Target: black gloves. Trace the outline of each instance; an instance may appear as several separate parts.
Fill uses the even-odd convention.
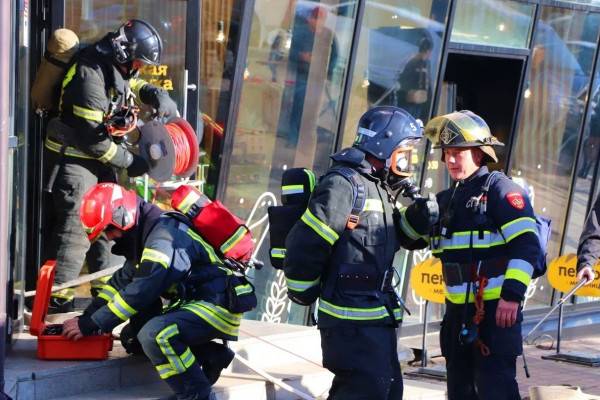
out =
[[[88,314],[83,314],[78,317],[78,325],[79,329],[84,336],[88,336],[102,333],[101,332],[100,327],[96,324]]]
[[[133,159],[131,164],[127,168],[127,173],[129,177],[135,177],[140,176],[147,172],[150,167],[145,159],[138,155],[133,154]]]
[[[137,333],[129,323],[122,328],[120,335],[120,340],[124,348],[128,354],[143,354],[143,349],[137,337]]]
[[[152,106],[156,111],[159,117],[174,117],[179,116],[177,105],[170,97],[166,90],[147,83],[139,90],[140,99],[143,103]]]
[[[415,199],[414,203],[407,207],[405,214],[409,224],[416,232],[422,235],[427,235],[434,224],[438,222],[439,216],[439,207],[435,195],[429,193],[428,197],[423,197]]]

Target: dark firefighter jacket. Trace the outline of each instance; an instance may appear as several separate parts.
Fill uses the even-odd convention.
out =
[[[334,165],[315,188],[306,211],[287,236],[284,268],[290,299],[302,304],[310,304],[320,296],[318,311],[318,326],[324,328],[347,325],[392,325],[401,319],[399,304],[391,286],[392,264],[395,252],[400,248],[392,217],[392,207],[381,181],[369,174],[371,167],[364,159],[364,153],[356,149],[345,149],[333,156]],[[353,229],[347,229],[346,225],[352,209],[354,193],[353,184],[340,174],[332,171],[343,165],[355,168],[357,176],[364,186],[366,202],[359,216],[358,225]]]
[[[223,267],[220,259],[212,247],[187,224],[168,214],[164,214],[152,221],[152,217],[145,221],[150,227],[146,226],[141,254],[134,258],[129,258],[123,268],[118,271],[104,287],[95,302],[86,312],[103,332],[109,332],[117,325],[127,320],[139,311],[150,306],[160,297],[167,298],[180,309],[184,309],[197,315],[222,334],[223,338],[230,340],[237,340],[241,314],[232,313],[226,309],[227,299],[226,291],[227,277],[232,272]]]
[[[95,160],[119,168],[127,168],[133,160],[132,154],[123,146],[115,143],[105,129],[104,123],[107,118],[127,104],[132,92],[140,102],[147,102],[147,92],[155,87],[140,79],[125,79],[110,57],[99,52],[97,46],[89,46],[75,56],[63,79],[60,96],[59,113],[61,121],[71,129],[65,132],[49,132],[44,145],[49,150],[60,154],[62,145],[69,145],[65,149],[65,156],[88,160]]]
[[[488,169],[484,166],[467,179],[455,183],[452,188],[440,192],[437,196],[440,212],[440,222],[434,227],[432,235],[423,236],[415,232],[410,225],[410,218],[401,218],[402,243],[411,248],[424,248],[429,242],[433,255],[442,260],[447,302],[464,305],[468,281],[474,281],[479,268],[479,276],[488,277],[488,283],[483,292],[483,300],[491,300],[502,298],[509,301],[522,301],[533,274],[533,266],[541,251],[537,234],[533,210],[528,197],[521,187],[505,176],[495,180],[488,192],[487,209],[486,213],[480,213],[475,206],[476,202],[472,199],[481,196],[483,186],[489,173]],[[472,289],[469,298],[470,303],[475,300]]]
[[[580,237],[577,252],[578,257],[577,264],[577,270],[579,271],[584,268],[589,267],[593,268],[594,266],[600,258],[600,195],[596,200],[592,209],[587,217],[585,225]]]

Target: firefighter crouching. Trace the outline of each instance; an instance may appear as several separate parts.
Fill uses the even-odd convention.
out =
[[[490,174],[485,164],[498,161],[493,146],[503,145],[492,134],[483,119],[469,111],[459,111],[432,119],[425,127],[425,133],[442,152],[442,158],[454,183],[451,188],[438,193],[437,198],[441,217],[430,235],[417,235],[411,226],[412,220],[408,210],[400,224],[404,238],[403,243],[412,248],[422,248],[430,244],[433,255],[441,259],[446,290],[446,310],[440,333],[440,345],[447,364],[447,387],[449,400],[505,400],[520,399],[516,375],[516,357],[522,353],[521,323],[522,319],[521,304],[530,281],[535,263],[541,254],[532,207],[522,188],[502,174],[492,182],[486,195],[482,195],[482,188]]]
[[[237,340],[241,314],[229,311],[229,292],[231,271],[226,269],[214,249],[183,220],[181,214],[164,213],[157,207],[144,201],[132,192],[112,183],[102,183],[94,186],[83,196],[81,207],[81,219],[89,240],[93,241],[103,234],[110,240],[114,240],[113,253],[126,257],[126,263],[112,278],[81,316],[65,321],[62,333],[74,341],[86,335],[112,331],[115,326],[129,320],[121,334],[121,341],[128,352],[145,353],[160,375],[176,394],[176,399],[210,399],[211,386],[218,378],[220,373],[233,359],[234,353],[223,345],[210,340],[214,339]],[[170,299],[170,306],[164,309],[161,297]]]
[[[306,211],[287,236],[284,268],[290,300],[302,305],[309,305],[319,298],[318,319],[323,355],[323,365],[335,375],[329,394],[329,399],[351,400],[356,399],[384,400],[401,399],[403,390],[402,376],[398,360],[396,328],[401,320],[401,306],[392,286],[394,256],[400,246],[394,224],[394,190],[399,190],[410,176],[411,153],[422,136],[422,126],[404,110],[394,107],[376,107],[366,112],[360,119],[354,145],[331,156],[334,163],[315,188]],[[426,232],[437,217],[437,205],[433,199],[421,199],[408,208],[418,210],[419,220]]]
[[[79,221],[78,212],[82,196],[94,184],[105,181],[116,182],[115,169],[125,169],[130,177],[138,176],[147,172],[149,166],[143,158],[132,153],[123,145],[118,144],[109,131],[118,120],[131,117],[134,100],[154,107],[159,114],[175,116],[178,108],[166,91],[136,78],[139,68],[146,64],[159,65],[162,49],[162,42],[156,30],[146,22],[138,20],[130,20],[114,32],[108,34],[98,42],[82,50],[74,56],[62,82],[58,111],[59,117],[49,123],[45,144],[47,165],[45,180],[46,190],[51,192],[45,208],[52,214],[52,230],[45,250],[47,259],[55,258],[57,262],[56,283],[60,284],[78,277],[86,254],[88,266],[92,272],[109,267],[109,243],[102,237],[94,243],[91,248]],[[73,289],[69,289],[53,294],[50,311],[67,311],[72,307]]]

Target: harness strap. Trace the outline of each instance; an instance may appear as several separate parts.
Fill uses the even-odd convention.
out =
[[[338,168],[333,169],[332,172],[338,173],[348,180],[353,185],[353,204],[352,209],[347,221],[346,227],[351,230],[355,229],[359,221],[359,215],[365,206],[366,198],[366,192],[363,184],[358,177],[358,173],[352,168],[342,166]]]

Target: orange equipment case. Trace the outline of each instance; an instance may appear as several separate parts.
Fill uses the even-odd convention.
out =
[[[30,334],[38,337],[37,358],[47,360],[102,360],[108,358],[108,353],[112,348],[113,340],[110,334],[87,336],[77,341],[73,341],[68,339],[62,335],[62,325],[56,325],[60,331],[53,334],[47,331],[48,326],[44,322],[48,309],[55,272],[56,263],[55,260],[49,260],[42,267],[39,272],[33,309],[32,312],[30,328]]]

